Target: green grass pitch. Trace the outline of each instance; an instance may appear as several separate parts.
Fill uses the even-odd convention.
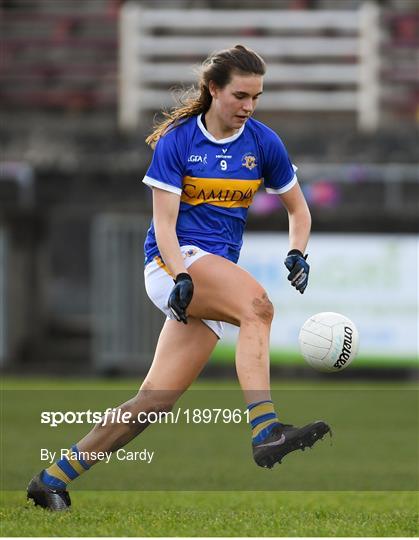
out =
[[[3,496],[1,515],[2,536],[217,536],[412,536],[417,536],[417,495],[405,492],[381,493],[327,492],[280,492],[276,493],[258,492],[202,492],[198,493],[188,492],[78,492],[71,513],[54,514],[35,508],[26,507],[22,493],[6,492]]]
[[[293,453],[271,472],[255,468],[249,458],[248,426],[207,426],[203,429],[188,425],[178,429],[180,438],[172,443],[180,446],[195,428],[201,444],[209,447],[205,464],[188,454],[190,471],[181,470],[183,452],[174,455],[174,461],[166,463],[164,454],[157,463],[158,468],[126,469],[127,479],[134,477],[134,483],[126,490],[111,491],[99,482],[101,476],[116,486],[125,465],[120,463],[109,466],[101,464],[78,480],[71,492],[73,504],[71,512],[54,514],[26,504],[24,487],[33,471],[40,468],[37,459],[30,457],[31,447],[41,444],[41,425],[31,420],[30,414],[36,404],[22,401],[3,402],[2,487],[0,511],[1,536],[288,536],[401,536],[414,537],[418,535],[418,514],[419,502],[417,488],[418,464],[417,386],[413,383],[339,383],[334,382],[278,382],[273,385],[298,421],[311,416],[325,415],[335,429],[333,446],[323,443],[308,454]],[[126,392],[130,396],[137,385],[135,381],[77,381],[6,378],[2,389],[17,390],[20,396],[29,396],[32,390],[50,391],[65,390],[70,397],[73,390],[83,391],[83,406],[102,403],[102,393],[89,393],[88,390],[97,390],[116,398],[111,392]],[[238,394],[218,394],[234,405],[239,397],[236,382],[202,381],[193,386],[198,390],[232,388]],[[86,432],[86,426],[66,426],[52,430],[56,444],[65,445],[80,433]],[[170,428],[166,426],[155,426],[142,435],[147,446],[154,444],[159,448]],[[177,465],[179,480],[171,491],[158,489],[164,482],[164,472]],[[155,477],[156,490],[141,491],[141,477],[148,474],[150,485]],[[210,456],[217,453],[217,441],[221,437],[227,442],[224,454],[210,461]],[[376,423],[380,425],[376,432],[377,446],[367,437]],[[351,486],[361,485],[364,477],[370,478],[363,489],[353,490]],[[391,450],[379,450],[387,442]],[[29,442],[20,449],[22,438]],[[232,461],[238,470],[230,471]],[[228,435],[231,431],[235,434],[229,442]],[[365,440],[367,449],[359,450]],[[244,490],[237,489],[243,480]],[[337,401],[335,410],[329,405]],[[413,435],[416,439],[405,444]],[[296,491],[291,489],[295,479]],[[203,484],[198,478],[205,475]],[[309,399],[316,398],[315,406]],[[380,423],[380,414],[386,420]]]

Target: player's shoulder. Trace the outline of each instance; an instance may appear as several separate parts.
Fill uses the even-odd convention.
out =
[[[252,118],[248,120],[249,127],[253,132],[256,139],[262,155],[268,158],[270,156],[275,156],[275,160],[279,155],[283,155],[287,154],[286,146],[277,132],[272,129],[265,124]]]
[[[253,118],[249,118],[245,126],[251,131],[263,142],[275,142],[281,139],[275,131],[265,124]]]
[[[196,125],[196,115],[188,118],[180,120],[172,124],[168,127],[166,131],[160,138],[166,142],[174,142],[183,141],[184,139],[189,137]]]
[[[181,159],[183,159],[190,146],[191,142],[194,138],[194,126],[196,126],[196,117],[189,117],[169,126],[164,134],[158,140],[154,150],[154,153],[160,156],[165,155],[177,156]]]

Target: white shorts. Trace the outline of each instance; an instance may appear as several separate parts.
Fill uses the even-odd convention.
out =
[[[144,271],[146,292],[154,304],[166,315],[168,319],[175,319],[175,318],[168,306],[168,299],[174,285],[173,278],[168,269],[159,256],[156,256],[151,262],[147,264]],[[209,253],[193,245],[181,246],[181,250],[184,260],[186,269],[194,262]],[[205,324],[221,339],[223,335],[223,322],[203,319],[201,321]]]

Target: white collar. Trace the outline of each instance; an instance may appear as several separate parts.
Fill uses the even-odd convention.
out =
[[[199,128],[205,137],[211,141],[217,144],[224,144],[232,142],[236,140],[243,133],[246,123],[242,125],[238,132],[231,136],[223,139],[217,139],[210,133],[208,131],[205,127],[202,121],[202,112],[197,118],[197,123]]]

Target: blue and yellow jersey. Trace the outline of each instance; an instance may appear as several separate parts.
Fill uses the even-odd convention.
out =
[[[204,127],[200,116],[192,116],[177,127],[170,130],[159,140],[155,148],[151,164],[143,180],[148,186],[169,191],[180,196],[180,206],[176,229],[180,245],[195,245],[208,252],[222,256],[237,263],[242,243],[242,238],[248,210],[262,182],[267,192],[279,194],[286,192],[297,182],[295,171],[284,146],[278,135],[262,123],[250,118],[237,133],[228,138],[217,140]],[[159,254],[152,222],[145,243],[146,264]]]

